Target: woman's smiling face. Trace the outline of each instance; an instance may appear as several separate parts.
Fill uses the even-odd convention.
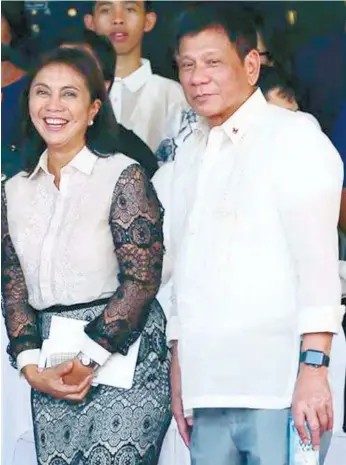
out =
[[[65,148],[69,150],[77,149],[84,145],[86,132],[89,123],[93,120],[99,109],[99,102],[91,102],[91,97],[84,78],[73,67],[60,63],[53,63],[46,66],[39,71],[31,84],[29,96],[29,111],[32,122],[38,132],[45,142],[48,148]]]

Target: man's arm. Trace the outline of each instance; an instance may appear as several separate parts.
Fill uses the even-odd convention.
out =
[[[292,136],[280,158],[282,173],[278,187],[279,206],[285,233],[296,269],[300,310],[299,317],[299,332],[302,337],[303,350],[316,350],[329,355],[333,334],[338,332],[344,308],[340,305],[341,297],[341,290],[338,272],[338,246],[337,229],[342,183],[342,165],[337,153],[325,135],[307,123],[292,131]],[[296,386],[292,404],[292,411],[296,426],[303,440],[308,440],[308,434],[305,428],[305,421],[308,422],[312,435],[312,440],[315,447],[319,446],[321,432],[332,427],[333,417],[331,395],[328,383],[326,367],[313,367],[302,363]]]

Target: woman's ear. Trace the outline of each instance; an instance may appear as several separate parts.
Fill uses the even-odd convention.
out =
[[[102,105],[102,104],[101,100],[97,99],[92,103],[89,115],[89,120],[92,121],[93,121],[96,116],[100,110]]]

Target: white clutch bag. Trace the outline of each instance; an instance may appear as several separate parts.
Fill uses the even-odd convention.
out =
[[[41,351],[39,367],[50,367],[72,359],[79,353],[87,336],[84,331],[84,326],[89,323],[87,321],[61,317],[57,316],[52,316],[49,337],[50,338],[44,340]],[[112,354],[105,364],[101,367],[97,369],[93,384],[103,384],[119,388],[129,389],[132,387],[134,375],[138,357],[141,337],[139,337],[134,344],[131,345],[126,356],[119,354]]]

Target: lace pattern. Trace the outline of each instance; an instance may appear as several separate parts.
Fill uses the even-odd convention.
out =
[[[10,356],[11,365],[15,366],[15,361],[17,357],[22,351],[27,350],[36,349],[41,347],[41,339],[38,332],[36,312],[28,303],[28,297],[27,288],[22,270],[9,233],[7,218],[7,209],[5,187],[3,182],[1,188],[1,234],[2,256],[2,290],[3,298],[2,307],[6,328],[10,343],[7,350]]]
[[[120,285],[110,300],[103,313],[87,325],[85,330],[89,337],[112,353],[119,352],[126,355],[129,348],[138,337],[146,324],[151,304],[158,290],[160,284],[164,249],[162,228],[163,220],[163,210],[152,185],[145,174],[144,170],[138,165],[131,165],[121,174],[114,189],[109,220],[119,267],[119,281]]]

